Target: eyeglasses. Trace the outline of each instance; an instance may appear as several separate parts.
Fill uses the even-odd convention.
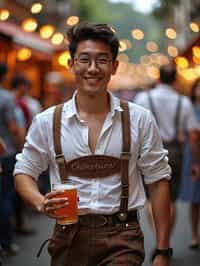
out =
[[[83,55],[85,56],[80,56],[76,58],[75,57],[75,62],[81,67],[86,68],[90,67],[93,60],[95,63],[96,67],[101,68],[105,68],[109,66],[110,62],[112,62],[112,60],[104,56],[100,56],[93,59],[91,57],[87,56]]]

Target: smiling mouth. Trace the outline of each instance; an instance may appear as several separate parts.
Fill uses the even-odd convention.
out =
[[[101,79],[102,78],[92,77],[85,77],[84,79],[90,83],[95,83],[100,81]]]

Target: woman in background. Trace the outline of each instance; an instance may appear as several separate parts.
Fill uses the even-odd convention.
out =
[[[199,223],[200,215],[200,177],[197,179],[192,176],[191,169],[191,155],[190,144],[186,142],[184,153],[183,165],[182,174],[182,181],[180,189],[180,199],[182,200],[190,203],[189,210],[189,214],[191,227],[192,235],[191,241],[189,247],[192,249],[197,249],[200,245]],[[199,133],[200,131],[200,79],[197,79],[193,86],[192,87],[191,99],[193,103],[193,107],[197,117],[197,119],[199,123]]]

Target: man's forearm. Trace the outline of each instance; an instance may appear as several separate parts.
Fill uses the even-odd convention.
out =
[[[157,182],[150,185],[149,184],[150,201],[151,199],[153,217],[155,225],[156,234],[157,248],[162,249],[168,248],[170,244],[170,205],[169,186],[168,181],[165,179],[161,179],[163,180]]]
[[[37,184],[33,179],[32,177],[24,174],[19,174],[15,176],[15,186],[16,190],[23,199],[31,206],[35,209],[39,211],[40,211],[41,207],[43,203],[44,197],[39,191]]]

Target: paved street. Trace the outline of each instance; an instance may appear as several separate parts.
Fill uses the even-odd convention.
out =
[[[42,242],[50,236],[52,225],[52,221],[44,217],[34,213],[30,213],[28,218],[32,226],[37,227],[38,232],[35,236],[29,237],[17,237],[16,242],[20,245],[21,251],[18,256],[13,257],[6,260],[3,264],[3,266],[46,266],[50,265],[48,255],[45,248],[39,259],[36,258],[36,254]],[[200,249],[197,251],[192,251],[188,249],[188,245],[190,238],[190,234],[187,214],[188,208],[186,204],[178,203],[178,219],[172,241],[172,245],[174,249],[174,257],[171,263],[172,266],[200,266]],[[141,221],[145,236],[145,244],[147,252],[146,258],[144,266],[149,266],[150,264],[148,256],[153,246],[153,240],[151,232],[147,223],[146,224],[144,213],[141,213]]]

